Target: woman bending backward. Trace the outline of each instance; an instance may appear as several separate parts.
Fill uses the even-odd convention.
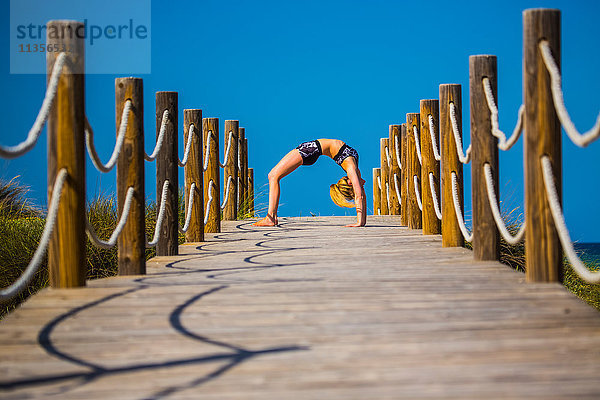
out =
[[[315,163],[320,155],[324,155],[331,158],[344,169],[347,175],[340,179],[337,183],[330,186],[330,195],[334,203],[342,207],[356,207],[357,215],[357,222],[346,226],[351,227],[358,227],[366,225],[366,199],[364,191],[365,180],[362,179],[358,165],[359,156],[357,151],[340,140],[336,139],[319,139],[302,143],[283,157],[268,174],[269,186],[269,206],[267,216],[253,224],[257,226],[274,226],[278,225],[277,212],[280,195],[280,186],[279,181],[284,177],[292,172],[301,165],[311,165]]]

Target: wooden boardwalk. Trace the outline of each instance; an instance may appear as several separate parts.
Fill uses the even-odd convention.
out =
[[[600,314],[556,284],[524,284],[524,275],[496,262],[473,262],[470,250],[441,248],[441,238],[402,228],[395,217],[370,217],[368,226],[359,230],[341,227],[353,217],[287,218],[280,227],[257,229],[245,221],[223,223],[224,233],[208,236],[206,243],[180,246],[181,256],[150,260],[146,276],[122,277],[93,281],[85,289],[45,290],[0,322],[0,399],[419,399],[423,398],[488,399],[600,399]]]

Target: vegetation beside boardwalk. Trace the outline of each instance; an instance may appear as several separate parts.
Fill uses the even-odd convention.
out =
[[[45,223],[44,213],[27,200],[28,189],[14,179],[8,182],[0,182],[0,287],[7,287],[19,277],[27,266],[37,248]],[[118,214],[116,196],[100,194],[88,203],[88,213],[90,221],[100,237],[106,240],[116,227]],[[95,279],[117,275],[117,249],[100,249],[92,245],[88,239],[86,248],[87,254],[87,279]],[[600,285],[593,285],[583,282],[572,270],[569,264],[565,259],[565,272],[564,285],[572,292],[592,306],[600,310]],[[27,289],[10,303],[0,305],[0,319],[31,295],[49,284],[45,258],[40,269]],[[501,241],[501,261],[519,271],[524,271],[525,267],[524,247],[523,243],[513,246]],[[148,239],[153,236],[157,213],[156,202],[148,201],[146,207],[146,232]],[[239,219],[251,218],[255,216],[249,211],[249,205],[246,201],[240,205]],[[184,207],[183,194],[179,192],[180,224],[184,224]],[[515,218],[508,227],[512,234],[516,233],[518,223]],[[600,270],[600,263],[586,261],[588,268]],[[155,255],[155,249],[147,249],[146,254],[147,260]],[[266,206],[257,204],[256,214],[266,211]],[[265,196],[266,188],[256,194],[256,200]],[[180,234],[179,239],[180,243],[184,243],[184,235]],[[508,220],[514,213],[509,213]]]

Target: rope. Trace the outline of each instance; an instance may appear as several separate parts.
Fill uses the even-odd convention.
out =
[[[213,180],[210,180],[209,184],[208,197],[204,218],[204,225],[208,224],[210,206],[213,200],[213,191],[215,187]]]
[[[465,224],[463,215],[461,211],[461,207],[459,202],[456,173],[453,171],[451,172],[452,182],[452,186],[453,200],[454,208],[458,223],[459,223],[459,227],[463,236],[468,242],[472,242],[473,238],[473,234],[468,231]]]
[[[428,116],[429,125],[429,129],[432,145],[435,160],[440,162],[441,158],[441,157],[439,149],[437,145],[436,134],[435,135],[434,124],[434,119],[433,117],[430,113]]]
[[[399,189],[398,178],[397,174],[395,172],[394,175],[395,189],[397,196],[399,204],[400,202],[401,204],[401,197]]]
[[[590,271],[579,258],[574,250],[562,211],[555,185],[552,170],[552,165],[548,156],[542,156],[541,160],[544,180],[547,198],[557,231],[564,251],[575,272],[585,281],[591,283],[600,283],[600,271]]]
[[[560,71],[552,55],[548,41],[544,40],[539,43],[542,56],[551,78],[551,88],[553,100],[556,112],[562,125],[570,139],[579,147],[584,147],[600,137],[600,113],[598,116],[595,125],[588,131],[583,134],[579,133],[571,119],[565,105],[562,87]]]
[[[391,155],[390,157],[388,146],[385,146],[386,159],[388,164],[388,167],[391,168],[392,166]]]
[[[178,164],[180,167],[184,167],[187,163],[188,157],[190,152],[193,134],[194,132],[194,125],[190,124],[188,132],[188,137],[185,149],[184,148],[184,153],[183,160],[178,160]]]
[[[209,131],[207,137],[206,147],[204,160],[203,171],[207,171],[208,167],[210,151],[211,138],[212,136],[212,131]]]
[[[396,154],[395,152],[396,157],[396,160],[400,170],[402,167],[400,153],[399,146],[398,137],[396,134],[394,137],[395,145]]]
[[[150,162],[155,160],[161,149],[163,143],[169,116],[168,110],[164,110],[160,128],[159,135],[156,142],[155,148],[151,155],[144,154],[145,160],[150,161]]]
[[[86,116],[85,123],[85,137],[87,150],[93,164],[99,172],[106,173],[113,169],[116,163],[124,142],[129,117],[132,105],[131,100],[126,100],[122,113],[121,122],[118,133],[116,144],[110,159],[105,165],[101,162],[96,150],[93,139],[94,135],[93,131]]]
[[[182,233],[186,233],[188,231],[192,213],[191,210],[193,206],[195,193],[196,183],[195,185],[195,182],[191,184],[188,202],[187,213],[185,221],[184,227],[179,227],[179,231]]]
[[[48,212],[43,232],[37,248],[32,258],[24,272],[11,286],[4,288],[0,291],[0,302],[8,301],[16,296],[24,290],[37,272],[47,248],[48,244],[56,222],[59,204],[63,189],[63,187],[68,175],[66,168],[62,168],[57,174],[52,191],[53,195],[48,208]]]
[[[378,215],[381,215],[381,211],[380,208],[377,208]]]
[[[124,228],[129,215],[131,203],[135,192],[133,187],[129,187],[127,191],[120,220],[108,241],[104,241],[99,238],[92,225],[90,224],[87,213],[85,218],[86,228],[86,232],[92,244],[100,248],[107,249],[111,248],[115,246],[118,238]]]
[[[228,164],[228,160],[231,146],[232,140],[233,142],[233,135],[232,131],[229,131],[228,143],[227,146],[224,158],[225,162],[223,163],[222,164],[219,160],[219,164],[221,168],[225,168]]]
[[[386,182],[386,193],[388,209],[388,213],[391,208],[390,193],[389,186],[389,182]]]
[[[437,194],[435,190],[434,177],[433,173],[431,171],[429,174],[429,184],[432,197],[433,201],[434,209],[436,216],[438,220],[442,220],[442,214],[439,206]]]
[[[55,99],[57,91],[58,84],[66,58],[66,53],[60,53],[57,57],[55,61],[44,99],[33,125],[28,134],[26,140],[15,146],[0,146],[0,157],[9,159],[16,158],[30,151],[35,145],[47,120],[50,109]]]
[[[463,146],[461,137],[460,133],[458,129],[458,125],[456,117],[456,110],[453,102],[449,102],[449,106],[451,123],[454,137],[458,156],[460,162],[467,165],[470,161],[471,155],[471,145],[467,148],[466,153],[463,153]]]
[[[484,91],[489,110],[491,119],[492,135],[499,139],[498,148],[504,151],[508,150],[516,143],[522,132],[523,128],[523,117],[525,109],[525,105],[521,105],[519,109],[517,122],[510,139],[507,140],[504,132],[499,129],[498,109],[494,99],[490,83],[488,78],[484,76],[483,83]]]
[[[229,196],[230,187],[233,180],[232,176],[230,175],[228,178],[226,188],[224,203],[220,206],[221,210],[224,210],[227,204]]]
[[[380,176],[377,176],[377,181],[379,189],[380,191],[381,189],[381,180]]]
[[[502,236],[506,242],[514,246],[522,240],[525,230],[525,221],[520,227],[515,236],[511,235],[506,226],[500,212],[498,202],[494,188],[491,167],[489,163],[484,163],[484,173],[486,182],[488,198],[493,215],[497,226]]]
[[[413,125],[413,134],[415,139],[415,143],[417,155],[419,162],[420,165],[422,165],[422,161],[420,145],[419,138],[416,125]]]
[[[159,213],[157,217],[154,234],[152,241],[146,243],[146,247],[155,247],[158,242],[162,225],[164,218],[166,206],[167,195],[167,191],[169,187],[169,181],[165,180],[163,185],[161,197],[161,201],[159,209]]]
[[[421,195],[418,186],[418,178],[415,174],[413,177],[414,189],[418,206],[421,211],[422,211],[422,206]]]

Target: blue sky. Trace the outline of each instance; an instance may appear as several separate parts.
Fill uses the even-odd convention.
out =
[[[511,133],[522,98],[522,10],[535,7],[558,8],[562,11],[562,65],[565,100],[572,117],[581,132],[591,128],[600,109],[600,82],[596,76],[600,66],[600,1],[504,1],[500,2],[430,1],[425,3],[401,1],[211,1],[152,2],[151,48],[151,74],[138,75],[144,79],[146,151],[153,149],[155,131],[154,93],[159,90],[178,90],[181,122],[183,108],[201,108],[205,117],[219,117],[222,129],[225,119],[239,119],[249,140],[250,166],[255,168],[257,193],[265,188],[267,172],[284,154],[302,141],[322,137],[341,138],[360,151],[362,175],[367,179],[368,204],[372,209],[372,168],[379,165],[379,138],[387,136],[389,124],[405,122],[406,112],[418,112],[419,99],[437,98],[439,83],[460,83],[463,87],[465,148],[469,142],[468,55],[497,54],[500,122],[502,130]],[[600,193],[600,144],[596,142],[584,149],[577,148],[563,135],[563,199],[567,224],[575,241],[600,242],[600,213],[596,204]],[[12,145],[25,138],[39,108],[46,88],[44,75],[9,75],[9,2],[2,2],[0,34],[4,50],[0,79],[4,95],[0,100],[4,116],[0,144]],[[336,207],[328,197],[328,185],[338,180],[344,172],[332,162],[322,158],[313,167],[303,167],[282,181],[281,216],[344,214],[347,210]],[[115,127],[114,104],[114,78],[122,75],[87,75],[86,80],[86,108],[101,158],[107,161],[114,145]],[[2,179],[20,175],[20,181],[32,188],[30,194],[39,204],[46,204],[46,138],[44,134],[35,149],[19,160],[0,160]],[[522,140],[512,150],[500,154],[500,195],[508,209],[523,205]],[[87,162],[88,196],[115,192],[115,173],[100,174]],[[146,164],[146,196],[155,198],[155,164]],[[470,210],[470,166],[465,171],[465,209]],[[257,202],[267,203],[265,195]]]

